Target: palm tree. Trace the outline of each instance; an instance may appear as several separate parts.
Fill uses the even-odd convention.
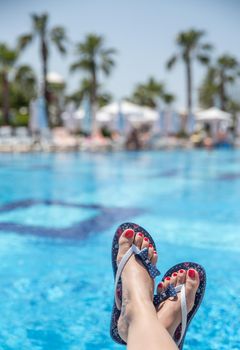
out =
[[[217,59],[217,62],[215,70],[216,70],[216,76],[219,82],[219,98],[220,96],[221,109],[225,110],[226,108],[227,96],[226,92],[226,88],[227,84],[232,83],[234,83],[236,79],[240,74],[240,65],[237,59],[234,57],[227,54],[224,54]]]
[[[16,62],[19,54],[17,50],[9,48],[5,43],[0,43],[0,72],[2,83],[3,105],[3,123],[7,125],[8,125],[10,121],[9,110],[9,74]]]
[[[22,66],[18,66],[15,72],[15,74],[13,78],[13,81],[15,85],[29,101],[36,96],[37,90],[36,92],[37,79],[35,74],[31,66],[27,65],[20,65]]]
[[[180,59],[184,62],[186,70],[186,74],[187,106],[187,114],[190,115],[192,111],[192,67],[194,60],[196,60],[201,63],[205,65],[209,63],[210,58],[209,57],[209,52],[213,47],[208,43],[202,43],[202,39],[206,32],[199,30],[191,29],[184,32],[180,32],[177,36],[176,41],[179,51],[170,58],[167,63],[167,68],[170,69],[172,68],[178,59]],[[185,127],[186,121],[185,119],[183,122],[183,128]]]
[[[62,26],[56,26],[51,29],[48,28],[49,24],[49,17],[47,13],[44,13],[39,15],[35,14],[31,14],[33,28],[32,32],[21,36],[19,39],[19,49],[22,50],[27,46],[37,37],[39,38],[40,51],[40,55],[42,66],[42,72],[43,92],[46,102],[46,106],[48,106],[48,90],[47,81],[48,63],[50,44],[54,44],[58,51],[62,54],[66,54],[66,46],[67,40],[65,30]],[[48,107],[47,112],[48,114]]]
[[[10,103],[11,107],[17,110],[21,107],[28,107],[31,100],[36,97],[37,93],[37,81],[36,76],[33,70],[30,66],[26,65],[21,65],[16,68],[12,77],[10,81]]]
[[[175,100],[175,96],[172,94],[168,93],[164,93],[162,99],[164,103],[168,106],[172,106],[171,105]]]
[[[90,80],[86,78],[81,81],[81,87],[66,99],[74,101],[78,106],[81,103],[85,95],[86,95],[90,96],[92,85]],[[102,90],[102,86],[99,84],[98,83],[97,90],[98,88],[97,99],[97,104],[99,107],[103,107],[104,106],[112,101],[112,95],[107,92],[103,91]]]
[[[78,58],[70,67],[71,72],[80,71],[86,72],[88,84],[90,81],[89,92],[91,105],[93,118],[92,123],[93,123],[92,127],[94,133],[95,130],[95,110],[97,102],[99,81],[99,72],[106,76],[110,75],[111,71],[115,64],[113,56],[116,52],[114,48],[105,48],[105,41],[104,37],[94,34],[88,34],[83,42],[77,44],[76,51]]]
[[[165,87],[163,83],[156,80],[152,77],[150,77],[147,81],[146,83],[142,83],[137,85],[134,90],[130,99],[133,102],[140,105],[148,106],[152,108],[156,108],[157,107],[160,100],[161,100],[166,103],[166,98],[169,97],[172,103],[174,96],[170,94],[165,92]]]
[[[228,109],[228,105],[232,102],[227,93],[227,86],[234,83],[240,74],[240,65],[236,58],[227,54],[224,54],[217,59],[215,63],[210,67],[209,67],[206,75],[200,87],[199,92],[199,98],[200,104],[204,107],[210,107],[214,105],[216,98],[220,101],[221,109],[225,110]]]
[[[203,80],[200,86],[199,91],[198,97],[200,106],[204,108],[209,108],[213,106],[214,106],[218,92],[218,86],[215,80],[216,78],[216,69],[213,67],[209,67]]]

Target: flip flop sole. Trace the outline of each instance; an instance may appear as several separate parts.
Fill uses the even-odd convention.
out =
[[[195,297],[194,305],[192,309],[188,314],[187,319],[187,324],[186,328],[185,333],[179,346],[179,350],[182,350],[184,343],[185,336],[187,332],[187,330],[192,320],[201,304],[202,300],[204,296],[206,285],[206,273],[204,268],[200,265],[196,263],[190,262],[183,262],[185,263],[180,263],[174,266],[166,272],[162,280],[163,281],[167,276],[171,276],[174,272],[178,272],[181,269],[187,270],[191,268],[196,270],[198,272],[200,280],[199,286]],[[176,342],[180,339],[181,333],[181,324],[180,324],[175,332],[174,337],[174,341]]]
[[[112,249],[112,265],[113,269],[114,277],[115,278],[117,270],[117,256],[119,248],[119,239],[122,233],[127,229],[133,229],[135,233],[141,232],[144,236],[148,238],[150,242],[153,246],[155,251],[156,250],[156,246],[151,236],[145,229],[138,225],[134,223],[124,223],[118,227],[113,238]],[[121,344],[126,345],[126,344],[122,339],[118,333],[118,328],[117,326],[121,311],[117,309],[116,305],[114,300],[113,310],[112,311],[110,330],[110,334],[113,340],[118,343]],[[120,300],[122,298],[121,293],[119,296]]]

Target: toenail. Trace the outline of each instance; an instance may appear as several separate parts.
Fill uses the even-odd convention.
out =
[[[149,241],[149,240],[146,236],[144,239],[145,241]]]
[[[159,290],[160,289],[163,288],[163,283],[161,281],[158,285]]]
[[[143,237],[143,234],[140,232],[138,232],[138,235],[141,237]]]
[[[149,247],[150,248],[154,247],[153,246],[150,242]]]
[[[195,270],[191,269],[188,271],[188,276],[193,279],[195,278]]]
[[[169,277],[167,277],[164,279],[170,281],[172,279]]]
[[[173,276],[176,277],[177,275],[176,271],[175,273],[174,271]]]
[[[181,274],[185,272],[186,271],[182,269],[179,271]]]
[[[125,236],[127,238],[132,238],[134,234],[134,231],[132,229],[128,229],[127,231],[126,229]]]
[[[154,254],[157,254],[156,250],[155,252],[154,250]]]

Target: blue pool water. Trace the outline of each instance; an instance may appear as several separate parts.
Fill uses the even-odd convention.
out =
[[[160,258],[159,265],[162,273],[174,264],[186,260],[197,261],[206,267],[208,278],[208,285],[205,299],[188,332],[185,344],[185,350],[229,350],[240,349],[240,232],[240,151],[213,152],[193,151],[155,152],[104,154],[68,154],[0,155],[0,350],[63,350],[115,350],[123,348],[112,342],[109,336],[109,323],[113,292],[113,281],[110,260],[111,239],[115,228],[123,221],[137,222],[150,231],[157,244]]]

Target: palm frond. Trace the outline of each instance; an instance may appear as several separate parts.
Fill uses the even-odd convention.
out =
[[[171,69],[175,64],[177,60],[178,56],[177,58],[177,55],[174,55],[167,61],[166,66],[167,69]]]
[[[20,51],[24,50],[32,41],[34,36],[33,35],[33,34],[28,33],[30,34],[25,34],[20,36],[17,40],[17,49]]]
[[[66,48],[67,38],[66,33],[64,28],[59,26],[57,26],[53,28],[50,33],[50,37],[52,41],[56,46],[60,53],[65,54],[66,52]]]
[[[213,49],[214,48],[212,44],[208,43],[205,43],[201,45],[200,48],[201,49],[204,51],[212,51]]]
[[[199,53],[196,57],[199,62],[205,65],[209,64],[210,60],[209,56],[200,54]]]
[[[47,13],[43,13],[40,15],[33,13],[31,16],[33,24],[33,28],[34,32],[46,32],[48,20],[48,15]]]
[[[78,61],[77,61],[72,64],[71,64],[70,68],[70,72],[74,72],[79,70],[83,70],[84,72],[84,70],[88,72],[90,72],[92,67],[92,62],[91,62],[87,60],[83,59]]]
[[[4,43],[0,43],[0,66],[5,69],[11,68],[15,63],[19,55],[18,51],[10,48]]]

